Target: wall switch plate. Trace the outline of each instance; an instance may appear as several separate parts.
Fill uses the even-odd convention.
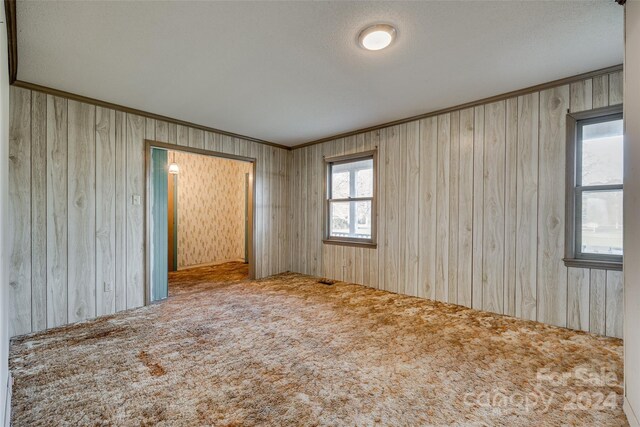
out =
[[[104,292],[112,292],[113,289],[112,284],[111,282],[104,282]]]
[[[136,206],[139,206],[141,203],[141,196],[139,195],[132,195],[132,204]]]

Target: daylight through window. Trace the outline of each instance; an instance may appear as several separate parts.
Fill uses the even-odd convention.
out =
[[[325,241],[335,242],[360,243],[371,244],[375,243],[375,203],[374,199],[375,187],[375,152],[370,152],[344,158],[326,159],[327,175],[327,204],[326,209],[327,217],[325,235]]]
[[[621,262],[623,253],[623,125],[622,114],[612,114],[604,116],[588,118],[576,121],[575,174],[573,194],[575,212],[575,259],[582,259]]]

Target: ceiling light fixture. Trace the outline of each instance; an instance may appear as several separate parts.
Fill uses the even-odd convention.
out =
[[[366,28],[360,32],[358,38],[360,46],[368,50],[372,50],[374,51],[381,50],[389,46],[395,39],[397,31],[393,26],[386,24],[376,24]]]

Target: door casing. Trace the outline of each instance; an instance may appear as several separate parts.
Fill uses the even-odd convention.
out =
[[[151,260],[152,231],[150,225],[151,204],[150,200],[152,176],[151,175],[151,149],[156,148],[191,153],[246,162],[252,164],[249,189],[250,193],[248,199],[249,203],[248,240],[249,279],[255,279],[255,261],[256,257],[255,248],[255,237],[256,205],[255,201],[256,195],[256,169],[257,161],[255,158],[223,153],[215,151],[183,146],[151,140],[145,139],[145,207],[144,224],[145,244],[144,248],[145,256],[144,283],[145,281],[145,305],[155,302],[151,298],[152,293],[151,272],[152,267]]]

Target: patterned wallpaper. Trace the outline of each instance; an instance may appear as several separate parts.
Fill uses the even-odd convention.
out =
[[[177,198],[178,210],[178,268],[227,260],[244,258],[245,244],[245,174],[251,172],[251,164],[243,162],[188,153],[170,151],[168,158],[170,163],[174,155],[179,166]]]

